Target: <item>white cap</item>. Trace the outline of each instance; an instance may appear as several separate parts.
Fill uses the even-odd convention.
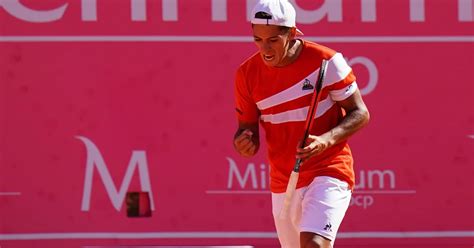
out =
[[[296,12],[294,8],[291,3],[287,0],[259,0],[253,9],[251,13],[251,24],[262,24],[282,26],[289,27],[296,27]],[[303,34],[298,28],[297,30],[298,34],[302,35]]]

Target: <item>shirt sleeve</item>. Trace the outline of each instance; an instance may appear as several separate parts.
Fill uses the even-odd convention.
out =
[[[249,85],[246,80],[245,75],[240,67],[236,74],[234,87],[235,99],[235,107],[237,118],[239,122],[249,123],[253,123],[258,122],[259,118],[259,112],[256,104],[252,97],[251,92]]]
[[[357,91],[357,87],[356,78],[351,67],[347,63],[342,54],[337,53],[329,60],[325,85],[329,91],[329,95],[333,101],[341,101],[347,98]]]
[[[340,101],[344,100],[350,96],[356,91],[358,87],[356,82],[355,81],[341,89],[335,90],[330,91],[330,97],[335,101]]]

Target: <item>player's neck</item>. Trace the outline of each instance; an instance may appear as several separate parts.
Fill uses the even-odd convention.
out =
[[[284,64],[281,67],[289,65],[296,61],[299,56],[301,52],[303,47],[303,43],[302,40],[298,39],[294,39],[296,40],[292,40],[289,46],[285,60]]]

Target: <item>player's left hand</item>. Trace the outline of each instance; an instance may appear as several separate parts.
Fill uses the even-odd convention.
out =
[[[319,136],[309,135],[307,139],[306,138],[306,143],[304,147],[300,149],[301,145],[301,140],[298,144],[296,151],[296,159],[300,158],[304,161],[325,151],[329,146],[329,141],[325,140],[323,137]]]

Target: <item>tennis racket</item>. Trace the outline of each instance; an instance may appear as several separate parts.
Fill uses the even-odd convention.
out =
[[[322,88],[323,81],[325,77],[328,63],[327,60],[323,59],[320,68],[317,80],[314,91],[312,97],[311,104],[308,111],[306,119],[304,136],[301,144],[300,148],[304,148],[306,141],[312,126],[314,122],[314,118],[320,97],[320,92]],[[302,159],[297,159],[294,166],[293,170],[291,173],[287,187],[283,204],[279,217],[281,219],[285,219],[289,214],[291,201],[296,188],[299,176],[300,166]]]

